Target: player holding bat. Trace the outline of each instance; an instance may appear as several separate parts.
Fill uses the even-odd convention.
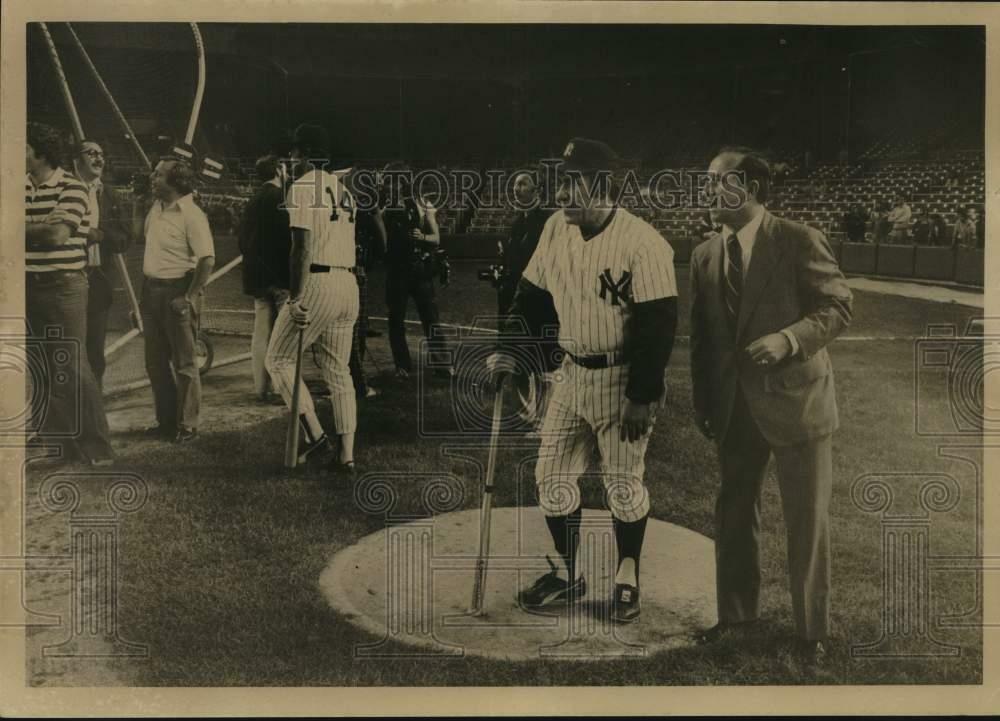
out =
[[[357,425],[355,392],[349,370],[353,328],[359,309],[358,287],[354,273],[355,257],[355,212],[350,194],[334,174],[328,172],[328,135],[322,127],[303,124],[295,130],[292,154],[295,180],[286,197],[291,235],[290,298],[277,317],[267,352],[266,366],[276,388],[292,411],[292,426],[286,450],[286,465],[292,466],[313,456],[336,452],[329,465],[330,470],[350,476],[354,474],[354,438]],[[317,417],[312,399],[300,376],[302,347],[313,347],[330,394],[336,443],[331,443]],[[302,431],[304,444],[297,448],[297,429]]]

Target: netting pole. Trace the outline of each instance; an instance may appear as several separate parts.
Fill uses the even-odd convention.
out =
[[[71,122],[77,143],[83,140],[84,134],[79,116],[56,47],[45,22],[41,22],[39,25],[47,45],[53,65],[59,81],[61,91]]]
[[[139,156],[148,170],[152,169],[151,162],[141,146],[127,121],[84,47],[75,32],[70,23],[65,23],[78,49],[99,87],[115,113],[116,117]]]
[[[151,168],[150,161],[143,151],[132,131],[92,62],[82,44],[69,23],[65,23],[85,61],[115,112],[126,133],[132,140],[147,168]],[[130,314],[134,329],[139,333],[143,333],[141,314],[136,294],[123,257],[120,253],[114,253],[113,257],[127,293],[131,309]],[[45,34],[58,69],[59,76],[64,88],[64,94],[69,97],[68,102],[71,116],[74,120],[78,136],[78,142],[83,139],[84,133],[73,103],[69,88],[61,69],[55,47],[43,22],[42,29]],[[123,346],[127,340],[120,339],[105,348],[106,358]],[[137,333],[131,332],[125,337],[130,340]]]
[[[199,29],[196,23],[190,23],[191,28],[194,38],[198,59],[198,82],[194,101],[190,118],[185,137],[185,142],[189,145],[193,143],[195,133],[199,117],[206,80],[206,67],[204,47]]]

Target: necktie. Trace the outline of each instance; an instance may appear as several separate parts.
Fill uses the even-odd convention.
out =
[[[726,243],[727,268],[725,290],[725,301],[731,326],[735,330],[739,316],[740,302],[743,284],[743,268],[742,251],[736,235],[732,233]]]

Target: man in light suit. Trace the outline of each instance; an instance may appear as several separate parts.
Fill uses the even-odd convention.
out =
[[[711,162],[709,193],[713,221],[722,223],[722,232],[694,249],[690,266],[692,293],[691,362],[696,421],[702,433],[716,442],[721,468],[721,487],[715,510],[718,624],[700,634],[699,643],[712,643],[758,619],[760,582],[759,537],[761,488],[771,454],[775,456],[787,536],[791,594],[799,657],[811,665],[821,662],[829,627],[830,550],[828,513],[832,486],[831,435],[839,427],[832,366],[825,347],[851,322],[852,295],[823,234],[814,228],[775,217],[765,210],[770,183],[769,164],[748,148],[725,149]]]

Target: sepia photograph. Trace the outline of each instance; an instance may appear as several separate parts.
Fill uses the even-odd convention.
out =
[[[18,1],[4,19],[0,374],[3,532],[0,538],[0,636],[8,650],[5,716],[90,713],[149,715],[293,713],[296,692],[318,691],[312,713],[509,714],[678,713],[671,692],[707,700],[684,711],[776,712],[793,692],[796,714],[902,707],[913,713],[998,711],[989,657],[1000,548],[987,520],[989,458],[1000,421],[990,382],[1000,323],[989,311],[988,237],[997,231],[990,159],[996,16],[974,4],[950,21],[930,4],[852,3],[853,12],[803,3],[616,3],[370,4],[304,3],[285,12],[269,2],[163,11],[145,5],[36,8]],[[934,688],[964,701],[920,704]],[[337,706],[340,690],[371,700]],[[15,186],[25,150],[24,205]]]

